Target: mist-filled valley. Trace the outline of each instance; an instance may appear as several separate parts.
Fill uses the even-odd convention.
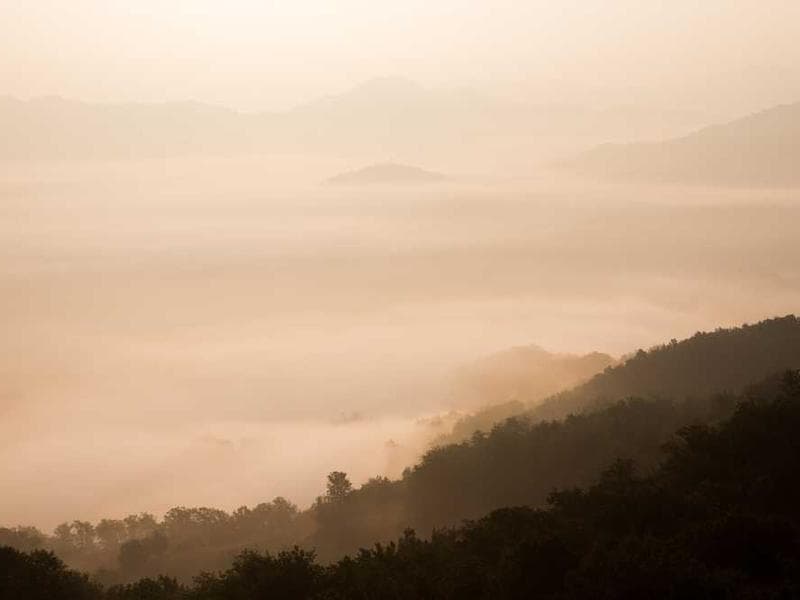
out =
[[[507,0],[490,2],[274,1],[39,0],[0,8],[0,600],[493,600],[784,599],[800,597],[800,235],[800,3],[716,0],[700,3]]]
[[[346,161],[271,157],[230,159],[172,159],[101,163],[16,164],[5,168],[2,180],[3,208],[3,477],[16,482],[4,501],[2,520],[49,526],[69,517],[96,518],[146,510],[158,513],[179,504],[205,504],[229,508],[282,494],[303,505],[318,495],[325,473],[341,467],[358,482],[377,474],[398,475],[430,441],[435,417],[500,400],[485,389],[476,396],[458,385],[458,368],[493,352],[534,343],[552,352],[623,354],[710,326],[735,324],[791,311],[800,296],[795,224],[800,210],[790,192],[584,184],[547,171],[523,180],[448,181],[427,185],[329,186],[324,179],[346,168]],[[59,488],[58,507],[41,489]]]

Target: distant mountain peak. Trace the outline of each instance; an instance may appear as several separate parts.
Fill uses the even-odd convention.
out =
[[[382,76],[373,78],[365,81],[352,88],[348,93],[399,93],[403,94],[410,93],[420,93],[425,91],[425,88],[412,80],[403,77],[393,76]]]
[[[347,110],[355,108],[361,110],[373,107],[383,107],[404,106],[425,101],[430,96],[430,92],[415,82],[401,77],[377,77],[359,84],[341,93],[322,97],[314,101],[298,106],[295,111],[305,112],[319,110]]]
[[[374,164],[355,170],[344,172],[328,179],[326,183],[340,185],[389,184],[433,183],[447,179],[443,174],[408,165],[388,162]]]
[[[577,173],[605,179],[670,183],[714,185],[798,187],[800,183],[800,102],[776,106],[726,123],[711,125],[684,136],[657,142],[645,142],[621,144],[603,144],[561,164]]]

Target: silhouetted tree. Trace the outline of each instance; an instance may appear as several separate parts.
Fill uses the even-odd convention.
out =
[[[352,490],[352,485],[347,477],[346,473],[339,471],[333,471],[327,476],[326,499],[332,502],[338,502],[343,500]]]

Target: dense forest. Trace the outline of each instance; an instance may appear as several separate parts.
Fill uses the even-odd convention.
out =
[[[592,577],[611,577],[602,561],[629,560],[634,552],[646,552],[657,569],[663,560],[682,573],[695,542],[675,536],[681,527],[713,527],[703,512],[673,515],[690,494],[685,480],[671,479],[674,471],[702,466],[681,462],[693,448],[734,452],[739,428],[785,413],[787,425],[797,414],[797,378],[775,374],[800,369],[800,320],[789,316],[735,329],[722,329],[640,352],[581,385],[458,443],[433,447],[397,481],[377,477],[354,489],[344,472],[330,473],[325,492],[305,511],[283,498],[230,512],[209,508],[174,507],[160,520],[146,513],[92,523],[76,521],[59,525],[51,536],[30,527],[0,528],[0,546],[8,546],[4,560],[23,583],[27,574],[43,568],[60,581],[96,595],[102,584],[113,598],[175,597],[224,598],[254,597],[229,586],[263,585],[271,577],[290,578],[299,573],[319,597],[365,597],[369,578],[392,578],[378,585],[420,585],[416,592],[399,587],[396,597],[493,597],[489,584],[518,589],[505,578],[530,577],[532,587],[553,586],[553,594],[579,593]],[[642,528],[620,548],[602,518],[612,518],[605,494],[614,481],[624,486],[614,493],[631,494],[629,512],[613,518],[656,519],[627,525]],[[560,567],[541,567],[541,575],[569,571],[569,590],[563,572],[557,582],[536,582],[535,571],[513,572],[539,552],[554,560],[562,550],[569,560]],[[700,565],[695,575],[705,584],[723,585],[725,577]],[[584,537],[594,526],[603,531],[605,550],[590,549]],[[685,519],[675,530],[658,530],[656,520]],[[656,503],[654,488],[677,503],[674,509]],[[67,572],[54,555],[76,570],[92,574],[90,580]],[[200,572],[223,573],[201,577],[191,592],[182,589]],[[740,465],[719,465],[721,476],[732,477],[725,469],[748,469],[747,461]],[[703,494],[714,494],[731,481],[713,483]],[[681,478],[712,476],[704,471],[687,472]],[[771,486],[769,470],[754,480]],[[786,462],[797,459],[797,447],[789,447]],[[506,526],[512,534],[507,540],[497,532]],[[631,498],[644,493],[641,508]],[[148,597],[144,588],[163,591]],[[494,563],[507,554],[510,564]],[[662,445],[672,442],[665,459]],[[753,527],[763,525],[760,512]],[[768,519],[777,518],[769,504]],[[715,523],[723,535],[725,522]],[[250,576],[263,583],[244,582]]]
[[[620,399],[633,397],[683,400],[723,393],[740,393],[748,386],[772,373],[800,367],[800,321],[793,314],[735,328],[721,328],[711,332],[700,332],[688,339],[679,342],[675,340],[646,350],[640,349],[617,365],[611,365],[588,381],[570,389],[553,394],[541,401],[535,395],[517,396],[510,401],[493,404],[459,421],[445,441],[460,441],[477,430],[488,431],[494,424],[511,416],[522,415],[533,421],[559,418],[608,405]]]
[[[624,0],[508,1],[0,0],[0,600],[800,600],[800,0],[675,2]]]
[[[242,552],[227,570],[199,575],[188,587],[169,577],[146,578],[130,584],[106,587],[68,569],[52,554],[42,550],[25,553],[9,548],[0,548],[0,597],[38,599],[189,600],[275,598],[555,598],[793,598],[800,594],[800,452],[800,372],[786,372],[777,390],[775,378],[756,389],[756,394],[738,403],[731,416],[714,425],[697,424],[681,427],[666,444],[655,468],[646,468],[629,459],[614,460],[591,485],[583,487],[565,487],[548,495],[546,508],[511,506],[453,528],[438,528],[429,539],[420,538],[411,529],[389,544],[377,544],[327,565],[317,562],[314,552],[297,547],[276,553]],[[343,477],[332,477],[328,507],[341,505],[350,493]]]

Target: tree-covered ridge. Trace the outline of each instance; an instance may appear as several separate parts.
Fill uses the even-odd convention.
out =
[[[49,595],[36,586],[27,598],[102,598],[120,600],[242,600],[256,598],[370,599],[375,598],[546,598],[551,599],[590,598],[793,598],[800,594],[800,442],[800,372],[788,372],[776,393],[774,380],[759,389],[760,396],[741,401],[729,418],[715,425],[698,424],[682,427],[665,446],[655,469],[638,468],[633,460],[617,459],[587,488],[566,487],[549,495],[547,508],[508,507],[457,527],[439,529],[427,540],[408,530],[396,542],[375,545],[326,566],[318,564],[313,553],[298,548],[274,554],[243,553],[229,570],[197,576],[193,584],[185,587],[165,577],[102,590],[41,552],[27,555],[6,548],[0,554],[4,576],[0,581],[0,597],[11,597],[34,580],[53,589]],[[330,503],[341,502],[350,492]]]
[[[729,397],[716,397],[701,401],[675,403],[664,400],[624,400],[597,412],[573,416],[565,420],[541,423],[515,417],[486,434],[477,434],[464,443],[435,448],[397,482],[378,477],[353,490],[343,473],[332,473],[326,493],[311,507],[303,512],[282,498],[250,508],[243,507],[231,513],[209,508],[174,507],[160,521],[148,514],[133,515],[121,520],[105,519],[96,524],[80,521],[60,525],[53,536],[46,536],[31,528],[0,529],[0,543],[22,549],[49,548],[74,567],[92,572],[106,584],[166,573],[188,582],[198,571],[225,569],[243,548],[276,551],[297,545],[316,550],[323,561],[333,560],[379,541],[390,541],[410,527],[427,536],[434,528],[454,525],[509,505],[543,506],[549,493],[555,488],[589,484],[615,457],[636,458],[645,468],[656,464],[661,445],[677,428],[690,423],[714,421],[729,413],[735,400]]]
[[[223,568],[245,547],[276,550],[296,543],[309,535],[310,522],[297,507],[282,498],[250,508],[243,506],[231,513],[207,507],[176,507],[167,512],[161,520],[148,513],[130,515],[123,519],[104,519],[94,524],[83,520],[60,524],[50,537],[31,527],[0,528],[0,543],[27,551],[38,548],[51,550],[73,567],[92,572],[105,583],[135,579],[147,575],[167,573],[187,581],[199,571]]]
[[[557,418],[603,405],[627,397],[684,399],[697,398],[719,393],[739,393],[748,386],[776,372],[800,368],[800,320],[792,314],[734,328],[719,328],[712,332],[699,332],[690,338],[680,341],[675,340],[646,350],[639,350],[622,364],[607,369],[576,388],[553,396],[532,411],[531,418]]]
[[[545,398],[561,390],[572,387],[587,380],[617,362],[610,355],[598,352],[583,354],[552,353],[536,345],[518,346],[482,357],[459,368],[455,377],[456,389],[459,394],[474,397],[483,405],[523,399],[529,402]]]
[[[160,520],[146,514],[92,523],[76,521],[59,526],[51,537],[31,528],[0,528],[0,543],[27,551],[37,548],[52,549],[72,567],[91,572],[106,584],[166,573],[187,582],[200,570],[213,571],[227,568],[244,548],[276,552],[296,545],[317,552],[321,561],[330,561],[374,543],[396,539],[408,527],[427,537],[434,528],[458,525],[462,520],[477,518],[499,508],[519,505],[542,507],[552,489],[589,485],[603,468],[617,458],[636,460],[645,469],[655,466],[660,455],[660,446],[677,428],[694,423],[712,423],[729,414],[735,402],[733,395],[716,392],[737,389],[785,366],[800,365],[799,325],[796,317],[785,317],[738,329],[720,330],[639,353],[621,366],[612,368],[564,397],[572,401],[575,414],[561,420],[543,421],[537,411],[510,419],[463,442],[432,449],[398,481],[377,477],[353,490],[344,474],[338,473],[323,496],[309,508],[303,511],[281,497],[254,507],[242,507],[232,513],[206,507],[175,507]],[[755,394],[773,394],[777,384],[769,378]],[[652,392],[657,384],[665,391],[637,399],[629,397],[636,391]],[[708,394],[692,393],[684,378]],[[621,395],[614,402],[606,401],[614,392]]]
[[[462,442],[467,439],[476,431],[488,431],[497,423],[521,413],[534,404],[562,390],[572,388],[618,362],[608,354],[593,352],[584,355],[552,353],[534,345],[516,347],[484,357],[460,368],[455,377],[456,393],[467,401],[482,408],[458,419],[446,433],[440,435],[435,442],[439,445]]]
[[[549,420],[606,406],[621,399],[633,397],[681,400],[725,393],[739,393],[747,386],[783,370],[800,368],[800,318],[789,315],[735,328],[720,328],[712,332],[699,332],[686,340],[676,340],[645,350],[639,350],[620,363],[609,367],[573,388],[551,395],[542,401],[539,397],[519,395],[509,402],[494,404],[463,418],[455,425],[452,434],[443,438],[447,442],[460,441],[469,437],[474,431],[489,431],[493,425],[509,417],[521,415],[534,420]]]

